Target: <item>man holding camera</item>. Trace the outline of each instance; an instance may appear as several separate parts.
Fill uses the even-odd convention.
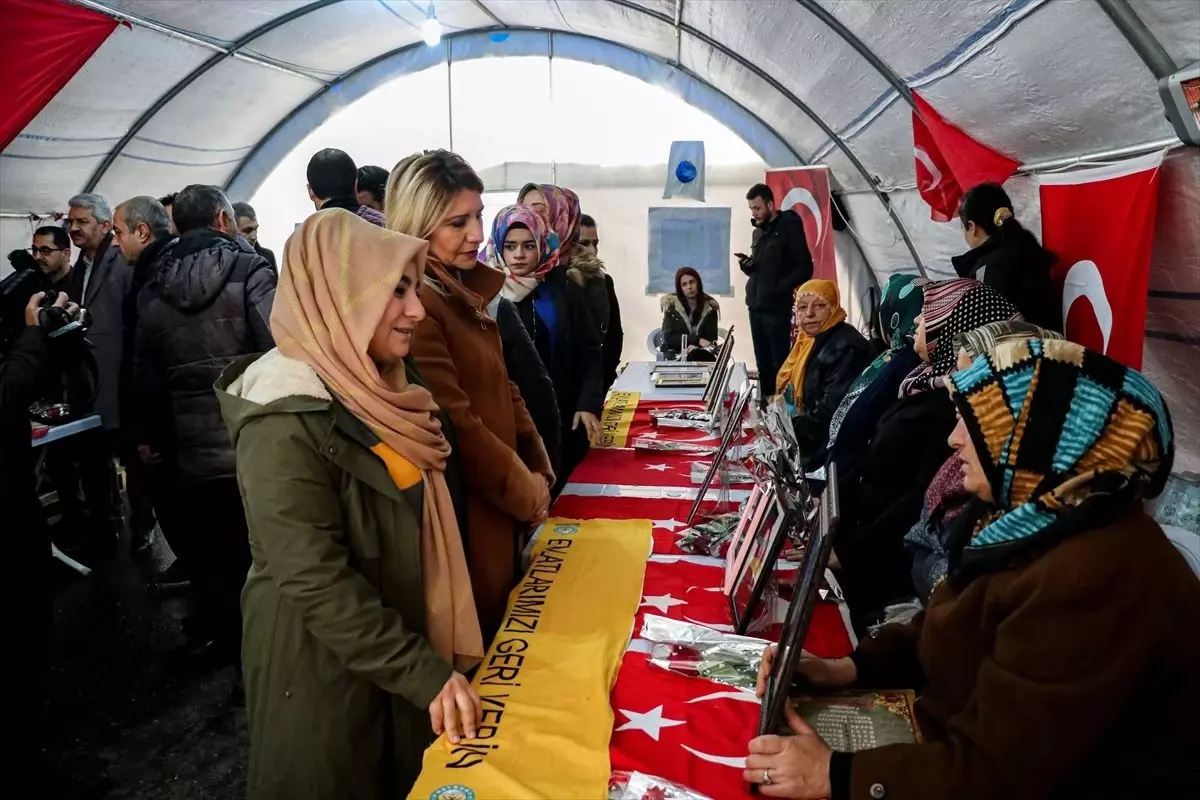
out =
[[[0,577],[11,627],[5,632],[10,652],[21,655],[8,661],[13,674],[14,729],[22,732],[15,739],[16,748],[28,750],[14,759],[34,780],[16,780],[32,796],[41,796],[39,784],[46,779],[41,762],[46,731],[45,705],[52,598],[49,572],[51,545],[37,492],[28,407],[38,397],[43,369],[49,355],[49,337],[41,322],[48,317],[42,292],[32,296],[24,311],[25,328],[0,359],[0,484],[0,507],[3,511],[6,576]],[[52,306],[71,316],[78,313],[78,307],[68,303],[67,294],[59,292]]]

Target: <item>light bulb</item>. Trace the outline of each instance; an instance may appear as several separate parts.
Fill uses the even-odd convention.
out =
[[[421,28],[423,39],[426,45],[431,46],[435,46],[440,43],[442,34],[442,27],[440,22],[436,16],[431,2],[426,18],[423,23]]]

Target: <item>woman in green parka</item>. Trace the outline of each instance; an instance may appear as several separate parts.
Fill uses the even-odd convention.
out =
[[[426,242],[374,226],[341,209],[315,213],[289,238],[271,321],[276,350],[231,364],[216,386],[233,439],[253,561],[243,593],[243,660],[250,739],[248,795],[253,800],[380,800],[403,796],[419,773],[423,749],[442,731],[454,742],[475,736],[481,715],[480,699],[461,674],[479,662],[484,651],[460,534],[444,473],[450,451],[428,390],[408,381],[404,362],[416,324],[425,316],[419,293],[427,246]]]

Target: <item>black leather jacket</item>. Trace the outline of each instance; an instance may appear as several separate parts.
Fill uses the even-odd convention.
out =
[[[801,413],[792,422],[801,451],[805,468],[810,470],[825,463],[830,423],[833,415],[852,383],[872,361],[875,355],[870,343],[851,325],[843,322],[817,336],[813,351],[805,364]]]

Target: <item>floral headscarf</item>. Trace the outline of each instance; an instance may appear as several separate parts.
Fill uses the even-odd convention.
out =
[[[1173,431],[1166,405],[1160,393],[1143,375],[1083,346],[1063,340],[1030,339],[1006,342],[949,377],[947,383],[990,484],[993,497],[992,508],[976,522],[958,564],[968,573],[1009,563],[1018,550],[1048,544],[1082,530],[1097,516],[1097,506],[1160,494],[1173,466]]]
[[[957,353],[952,345],[955,335],[973,330],[989,323],[1022,319],[1016,307],[991,287],[973,279],[955,279],[930,283],[924,287],[923,308],[926,347],[929,361],[918,366],[901,383],[900,396],[914,395],[937,387],[956,365]],[[945,339],[947,346],[938,346]]]
[[[538,187],[546,199],[550,230],[558,236],[559,245],[554,254],[555,264],[564,263],[578,242],[580,234],[581,205],[577,194],[571,190],[548,184],[543,184]]]
[[[490,239],[485,250],[485,262],[490,266],[508,271],[503,259],[503,246],[509,230],[514,224],[523,226],[530,231],[539,252],[538,268],[531,274],[536,278],[550,271],[554,264],[553,259],[558,243],[557,235],[550,231],[541,216],[533,209],[526,205],[511,205],[505,207],[498,212],[493,221]]]

